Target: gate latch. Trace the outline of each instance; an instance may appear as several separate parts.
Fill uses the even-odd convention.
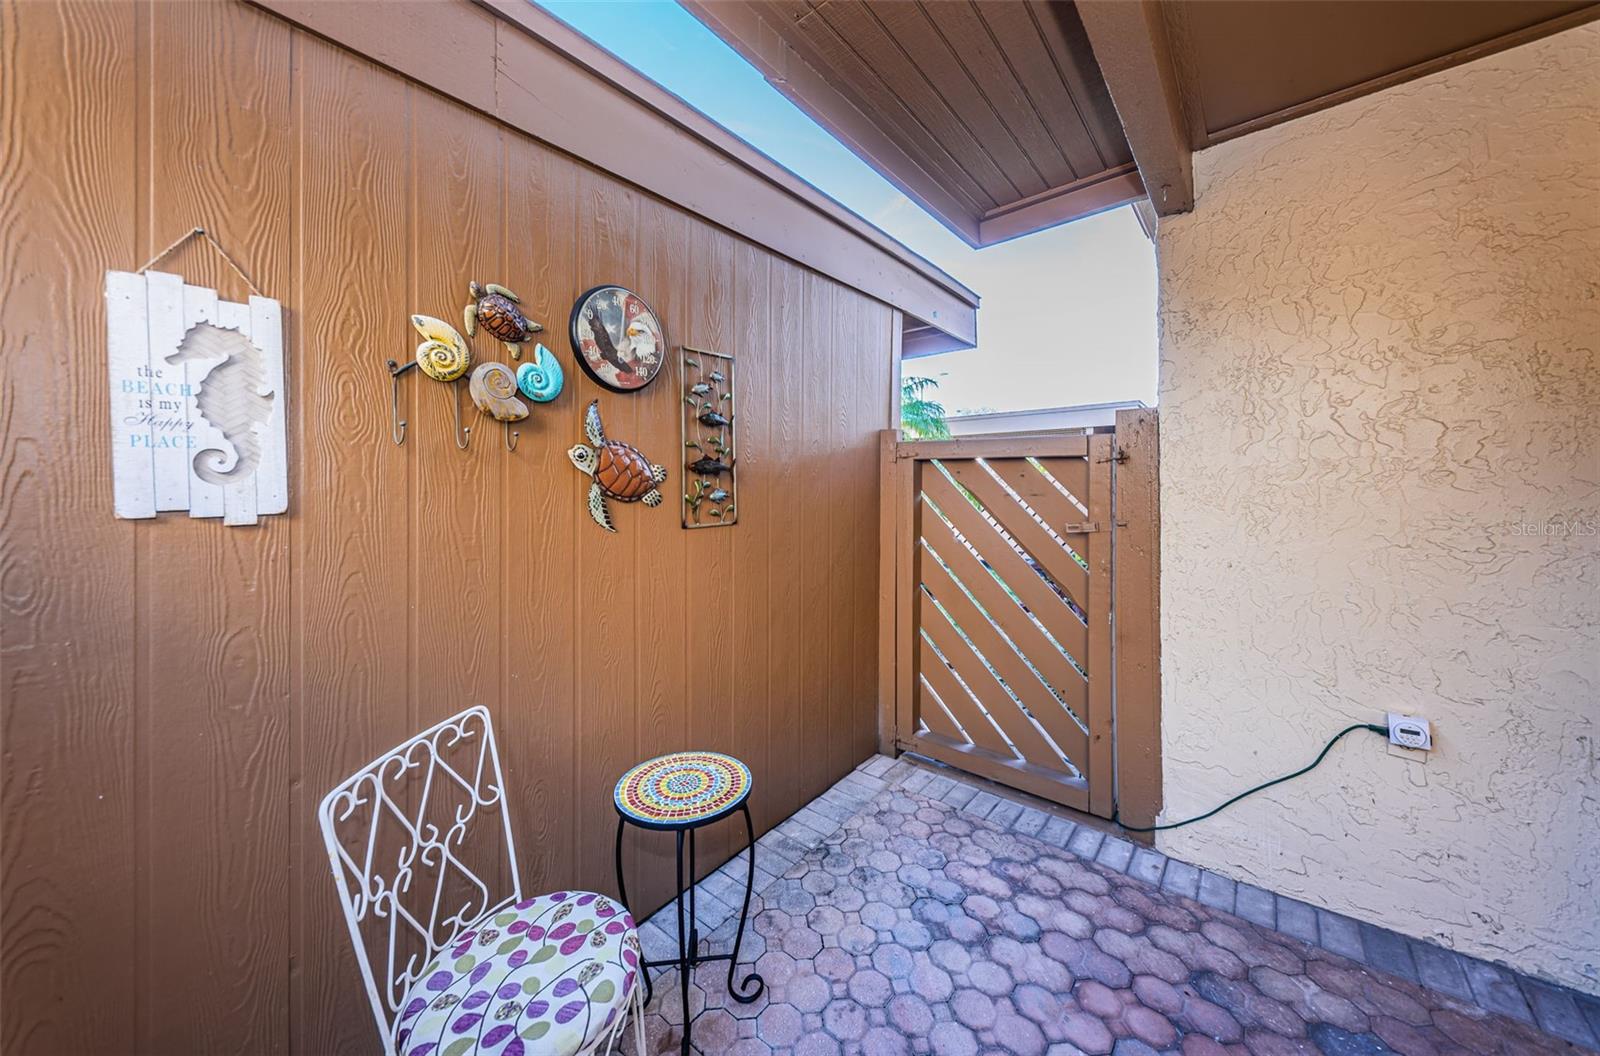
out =
[[[1096,533],[1102,530],[1101,522],[1092,522],[1071,522],[1062,525],[1060,529],[1063,533],[1072,534],[1083,534]]]

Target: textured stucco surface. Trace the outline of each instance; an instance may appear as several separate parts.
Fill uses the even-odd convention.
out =
[[[1392,709],[1433,719],[1437,749],[1423,762],[1405,758],[1365,731],[1348,737],[1316,772],[1158,841],[1170,855],[1594,993],[1600,982],[1600,424],[1600,26],[1586,26],[1197,154],[1197,209],[1160,225],[1163,728],[1167,821],[1197,813],[1244,787],[1307,762],[1334,731]]]

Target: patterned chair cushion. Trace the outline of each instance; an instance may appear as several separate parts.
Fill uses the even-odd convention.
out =
[[[558,892],[522,901],[482,921],[436,957],[403,1003],[396,1034],[397,1052],[405,1056],[570,1056],[584,1051],[604,1036],[625,1010],[639,971],[639,942],[632,918],[623,908],[603,896],[586,892]]]

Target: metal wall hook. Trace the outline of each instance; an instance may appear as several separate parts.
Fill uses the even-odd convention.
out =
[[[393,359],[388,359],[386,365],[392,379],[391,436],[396,447],[403,445],[408,425],[407,420],[400,417],[400,375],[416,363],[409,363],[405,366],[401,366]]]
[[[508,422],[505,433],[505,443],[507,452],[514,452],[519,441],[520,431],[512,428]]]
[[[467,450],[470,442],[471,427],[462,425],[462,418],[460,394],[460,385],[453,382],[451,386],[454,391],[454,403],[456,434],[456,446],[461,450]]]

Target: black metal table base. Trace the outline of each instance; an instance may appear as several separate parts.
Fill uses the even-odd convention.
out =
[[[691,1051],[692,1024],[690,1015],[689,988],[691,973],[700,964],[728,961],[728,993],[738,1002],[748,1004],[757,1001],[766,988],[761,975],[751,971],[740,984],[735,979],[743,935],[748,921],[755,867],[755,843],[752,819],[747,805],[741,804],[748,837],[747,883],[732,951],[728,953],[701,954],[695,903],[696,848],[695,833],[699,825],[676,829],[676,905],[678,924],[678,955],[674,958],[641,961],[645,990],[645,1005],[649,1004],[653,996],[650,968],[675,967],[679,969],[683,1017],[682,1055],[687,1056]],[[628,905],[622,863],[622,840],[626,819],[619,816],[615,853],[617,882],[623,905]],[[685,874],[685,834],[688,838],[688,870]],[[685,917],[685,888],[688,893],[687,921]]]

